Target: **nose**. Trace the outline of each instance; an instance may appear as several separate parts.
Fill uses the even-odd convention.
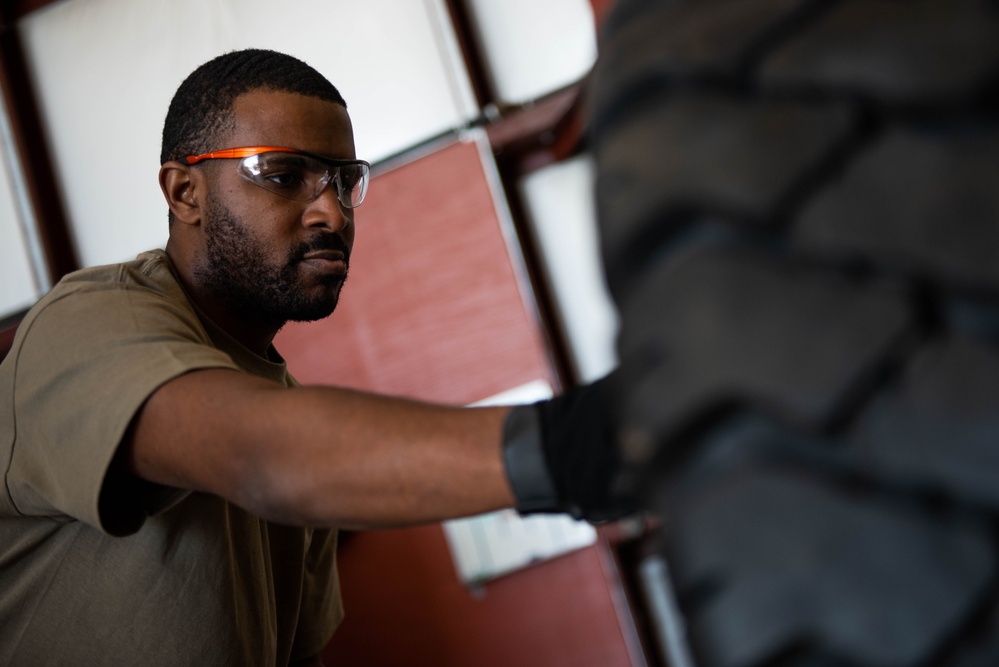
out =
[[[317,197],[307,205],[303,218],[303,224],[307,227],[324,227],[332,231],[339,232],[353,223],[353,211],[342,206],[338,198],[335,181],[331,180],[322,190]]]

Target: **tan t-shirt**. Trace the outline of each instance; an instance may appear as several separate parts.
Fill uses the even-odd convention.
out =
[[[296,384],[273,347],[270,360],[253,354],[198,313],[179,286],[165,252],[153,250],[126,264],[87,269],[66,277],[28,313],[0,370],[0,462],[5,484],[0,490],[0,664],[5,665],[278,665],[319,652],[343,616],[335,567],[336,532],[289,527],[266,522],[215,496],[158,487],[127,476],[106,475],[119,444],[137,410],[159,385],[189,370],[212,367],[234,368],[289,386]]]

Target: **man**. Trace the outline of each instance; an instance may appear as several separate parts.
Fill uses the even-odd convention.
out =
[[[128,264],[84,270],[66,278],[28,314],[0,371],[0,458],[6,465],[0,508],[0,664],[284,665],[318,663],[318,655],[342,617],[334,561],[336,529],[406,525],[516,506],[523,511],[567,510],[596,519],[620,509],[609,488],[616,452],[606,444],[599,388],[525,408],[448,408],[336,389],[297,386],[270,341],[287,320],[314,320],[332,313],[346,277],[353,240],[353,208],[363,200],[368,165],[356,159],[349,116],[338,91],[311,67],[282,53],[252,50],[226,54],[200,67],[179,87],[164,124],[160,184],[169,209],[170,236],[165,251],[146,252]]]

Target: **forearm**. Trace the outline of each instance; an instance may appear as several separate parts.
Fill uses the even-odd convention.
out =
[[[346,527],[385,527],[437,520],[509,507],[513,502],[502,465],[501,446],[502,422],[507,410],[503,408],[470,409],[439,406],[331,388],[310,387],[282,392],[275,397],[275,411],[308,415],[309,419],[269,422],[274,430],[261,439],[253,450],[262,455],[252,468],[263,473],[267,487],[266,497],[247,497],[246,502],[260,505],[256,510],[276,520]]]
[[[136,475],[157,483],[215,493],[263,517],[280,522],[316,526],[367,527],[403,525],[477,513],[509,506],[513,501],[503,470],[501,452],[503,408],[471,409],[437,406],[334,388],[316,387],[285,389],[262,380],[225,370],[198,371],[172,380],[154,394],[140,412],[125,454],[130,468]]]

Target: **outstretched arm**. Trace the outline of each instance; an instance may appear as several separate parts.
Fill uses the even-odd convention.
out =
[[[398,526],[484,512],[512,506],[515,501],[505,475],[502,457],[503,421],[510,409],[446,407],[328,387],[284,388],[265,380],[224,368],[190,372],[166,383],[151,396],[137,416],[123,453],[129,470],[137,476],[164,485],[217,494],[266,519],[292,524],[362,528]]]

